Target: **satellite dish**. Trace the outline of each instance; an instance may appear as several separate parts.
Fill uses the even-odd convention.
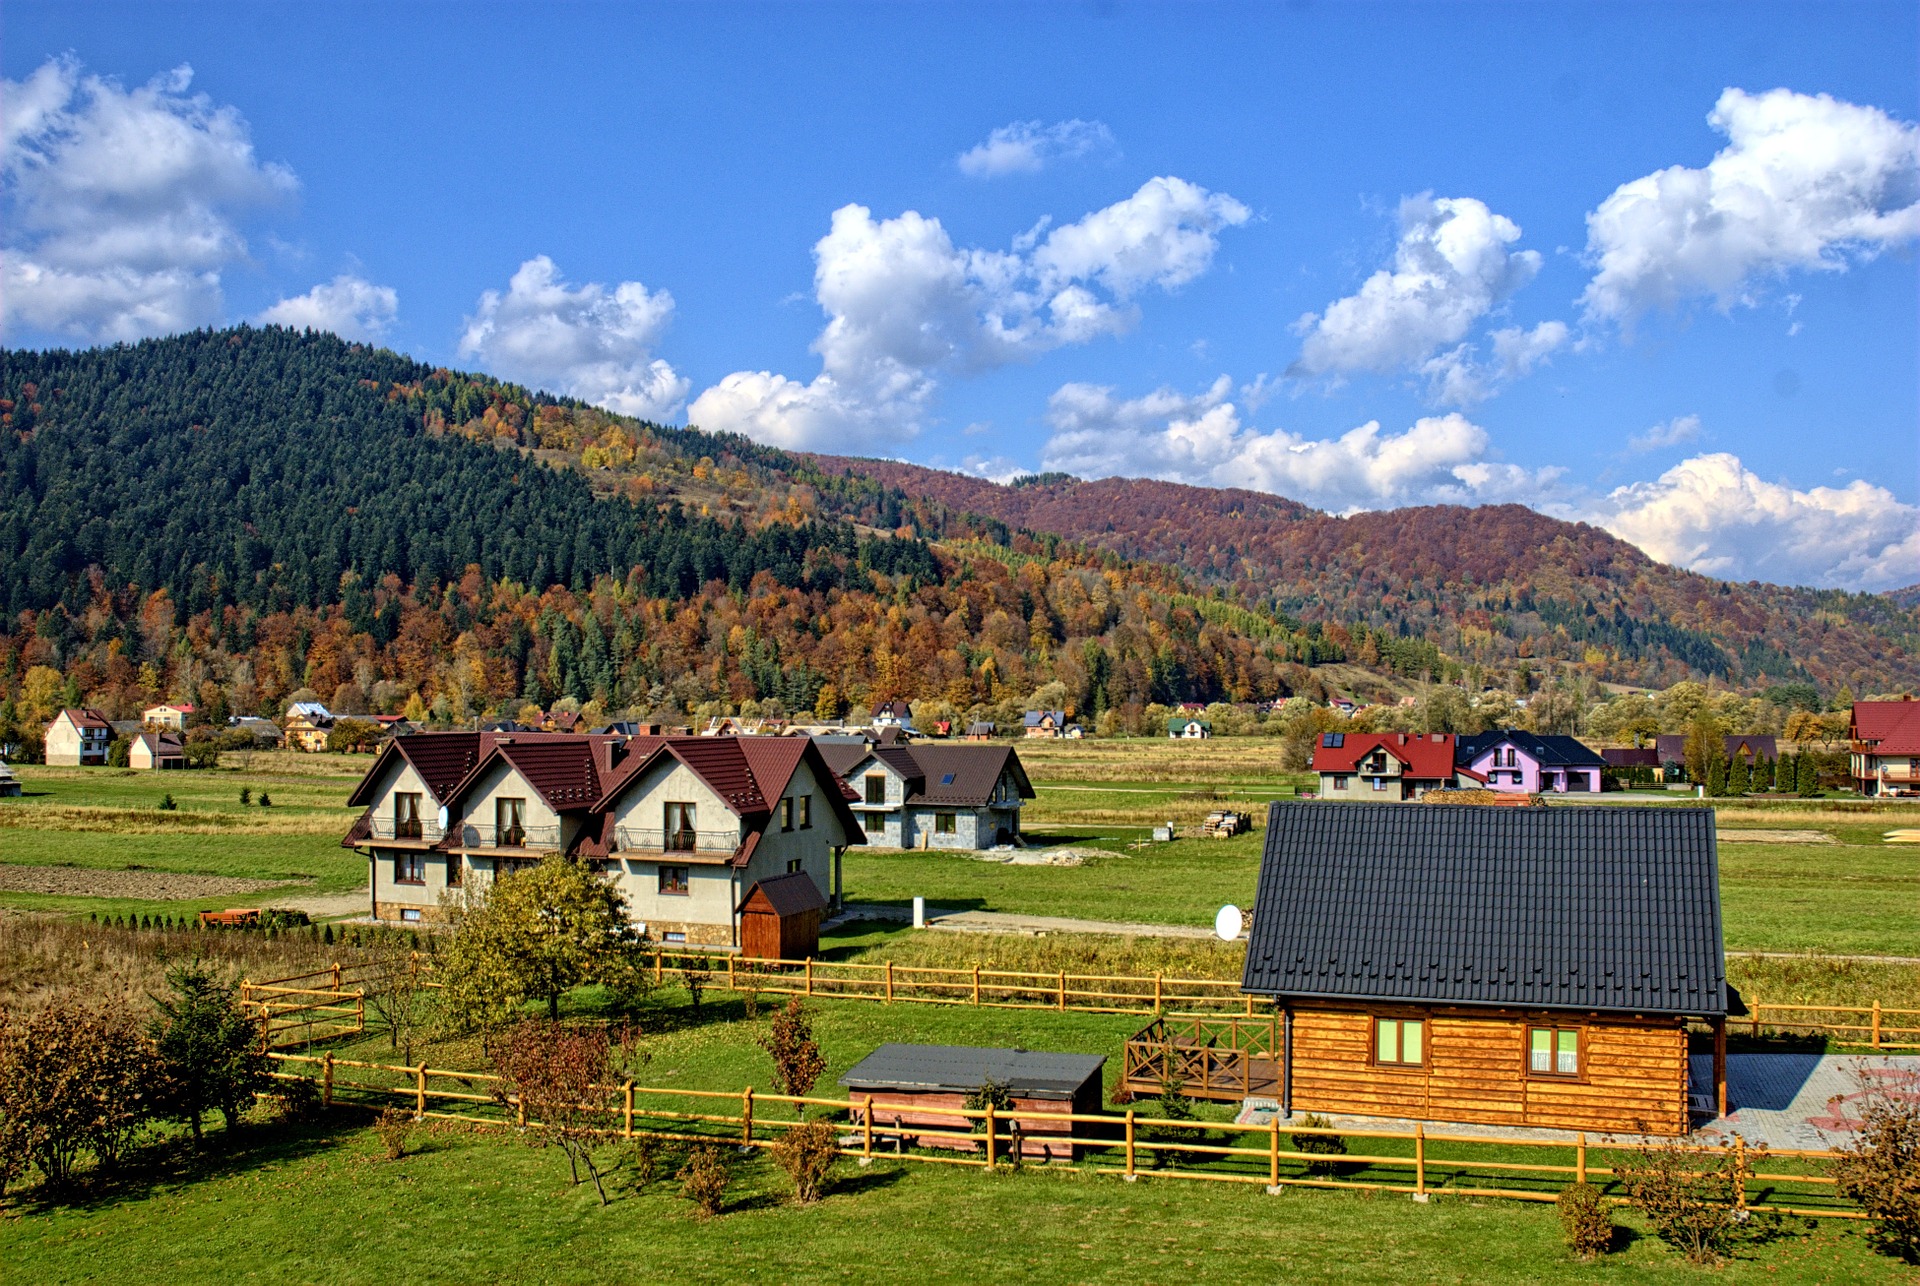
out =
[[[1213,927],[1217,937],[1224,941],[1235,941],[1241,934],[1244,927],[1244,917],[1240,908],[1231,904],[1221,906],[1216,915]]]
[[[438,810],[437,821],[440,830],[444,833],[448,827],[449,819],[449,811],[447,805],[441,805]]]

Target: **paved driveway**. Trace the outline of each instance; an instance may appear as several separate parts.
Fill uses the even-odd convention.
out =
[[[1848,1141],[1859,1123],[1857,1103],[1872,1087],[1920,1102],[1920,1055],[1828,1055],[1785,1053],[1743,1053],[1728,1056],[1729,1116],[1706,1123],[1697,1132],[1697,1138],[1726,1138],[1736,1133],[1750,1143],[1764,1143],[1775,1149],[1823,1149]],[[1693,1090],[1711,1095],[1712,1056],[1696,1054],[1689,1059]]]

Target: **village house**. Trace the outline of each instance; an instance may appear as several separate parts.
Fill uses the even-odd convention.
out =
[[[128,751],[128,767],[140,770],[167,770],[184,769],[186,765],[184,746],[179,737],[166,732],[146,732],[135,735],[130,741]]]
[[[990,721],[973,721],[967,725],[964,736],[967,741],[990,741],[996,734],[996,725]]]
[[[1757,764],[1777,761],[1778,755],[1776,738],[1770,734],[1728,734],[1722,737],[1722,751],[1729,763],[1742,759],[1751,767]],[[1663,778],[1684,778],[1686,769],[1686,734],[1662,734],[1655,737],[1655,750],[1661,764]]]
[[[806,945],[792,929],[810,921],[817,937],[819,908],[839,901],[843,849],[865,841],[844,788],[806,738],[623,737],[561,734],[425,733],[393,738],[348,801],[365,810],[342,844],[367,852],[372,870],[372,914],[379,920],[418,921],[439,915],[442,901],[558,853],[595,863],[619,889],[641,934],[655,943],[741,950],[743,912],[798,917],[798,925],[776,925],[773,940],[787,950]],[[760,886],[795,874],[808,879],[814,896],[787,884],[755,902]]]
[[[1695,1107],[1724,1112],[1726,1018],[1744,1011],[1724,975],[1714,816],[1710,809],[1662,807],[1489,808],[1464,805],[1326,808],[1310,803],[1274,803],[1271,810],[1242,985],[1277,1008],[1278,1089],[1283,1111],[1608,1132],[1683,1135]],[[1689,1020],[1712,1028],[1712,1080],[1689,1086]]]
[[[1510,728],[1461,738],[1456,749],[1457,763],[1484,778],[1490,790],[1520,793],[1600,793],[1607,760],[1571,736],[1542,735]]]
[[[145,727],[183,732],[189,719],[196,711],[197,707],[190,703],[164,703],[143,710],[142,721]]]
[[[231,716],[228,720],[228,729],[246,732],[258,747],[272,748],[284,744],[284,734],[279,725],[269,719],[251,716]]]
[[[61,766],[106,766],[113,731],[111,725],[102,713],[92,708],[67,708],[61,710],[44,729],[44,756],[46,764]]]
[[[873,746],[856,756],[841,748],[834,755],[843,768],[839,774],[854,794],[853,807],[872,845],[894,848],[984,850],[1019,842],[1022,803],[1036,795],[1012,746],[966,743],[941,745]]]
[[[1849,773],[1859,793],[1869,796],[1913,796],[1920,793],[1920,703],[1905,695],[1900,700],[1854,702],[1849,725]]]
[[[876,702],[872,707],[870,713],[870,726],[876,729],[890,727],[912,729],[912,717],[910,704],[902,699]]]
[[[1024,736],[1028,738],[1059,738],[1063,736],[1068,725],[1065,711],[1055,710],[1027,711],[1023,718]]]
[[[1469,788],[1486,785],[1479,773],[1456,763],[1456,738],[1451,734],[1323,732],[1313,752],[1312,769],[1319,777],[1319,799],[1400,802],[1416,800],[1429,790]]]
[[[1177,715],[1168,719],[1166,726],[1169,739],[1206,739],[1212,737],[1212,726],[1210,721],[1187,715]]]
[[[308,752],[320,752],[326,749],[327,737],[335,722],[335,716],[320,702],[295,702],[289,708],[283,722],[284,743],[287,748]]]

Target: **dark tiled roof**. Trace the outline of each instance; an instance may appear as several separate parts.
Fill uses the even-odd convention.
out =
[[[1306,803],[1272,804],[1244,979],[1248,992],[1306,998],[1470,1004],[1711,1016],[1727,1013],[1713,811],[1703,808],[1593,806],[1537,809]]]
[[[1640,767],[1659,768],[1661,764],[1657,751],[1649,746],[1639,748],[1604,748],[1600,753],[1606,764],[1613,767]]]
[[[873,1091],[892,1089],[930,1092],[971,1093],[990,1081],[1005,1087],[1012,1095],[1025,1098],[1070,1099],[1090,1080],[1099,1081],[1105,1061],[1103,1056],[1064,1054],[1011,1049],[885,1043],[839,1078],[839,1084],[850,1089]]]
[[[99,710],[92,708],[65,708],[62,713],[66,714],[77,727],[111,731],[111,723]]]
[[[856,742],[814,739],[814,743],[821,753],[823,759],[836,777],[843,779],[872,753],[870,744],[863,738]]]
[[[971,743],[874,748],[870,754],[898,772],[906,782],[905,803],[976,808],[987,804],[1003,772],[1012,770],[1020,797],[1033,799],[1034,793],[1016,751],[1012,746]]]
[[[778,916],[783,917],[826,909],[827,902],[810,875],[803,872],[794,872],[759,881],[750,889],[737,910],[744,910],[756,891],[764,895],[771,908]]]
[[[364,806],[373,802],[373,787],[394,756],[402,757],[413,767],[437,802],[444,803],[497,738],[487,733],[453,731],[417,733],[393,737],[382,749],[348,800],[349,806]]]
[[[1774,737],[1769,734],[1730,734],[1723,737],[1723,749],[1730,760],[1744,749],[1750,760],[1777,759],[1777,745]],[[1685,747],[1686,734],[1662,734],[1655,738],[1656,749],[1661,763],[1686,763]]]
[[[1511,744],[1541,765],[1556,767],[1600,767],[1606,765],[1604,758],[1571,736],[1538,734],[1522,730],[1509,729],[1486,732],[1459,739],[1456,755],[1459,764],[1467,764],[1496,745]]]

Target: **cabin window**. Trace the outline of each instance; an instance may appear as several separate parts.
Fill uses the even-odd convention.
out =
[[[461,887],[464,873],[464,858],[458,853],[448,853],[446,861],[446,878],[447,886],[455,888]]]
[[[675,866],[663,865],[658,868],[658,893],[665,895],[685,895],[689,893],[689,868],[685,866]]]
[[[669,851],[693,851],[697,841],[697,811],[695,803],[667,802],[664,806],[664,848]]]
[[[422,826],[420,816],[420,795],[416,793],[396,793],[394,797],[394,835],[396,839],[422,839]]]
[[[422,853],[401,853],[395,855],[395,882],[402,884],[423,884],[425,880],[425,859]]]
[[[496,817],[495,842],[497,846],[519,847],[524,845],[526,838],[524,821],[525,811],[525,800],[518,798],[501,798],[496,800]]]
[[[669,945],[684,945],[687,940],[685,931],[667,931],[662,934],[663,942]]]
[[[794,830],[795,814],[795,802],[793,797],[783,797],[781,801],[781,831],[790,831]]]
[[[791,874],[800,873],[804,869],[803,864],[803,859],[794,858],[796,859],[789,859],[786,864],[786,873]]]
[[[886,778],[884,774],[868,774],[865,779],[865,802],[869,805],[883,805],[886,801]]]
[[[1344,791],[1348,789],[1349,785],[1349,778],[1345,775],[1334,775],[1332,789],[1339,791]]]
[[[1424,1064],[1424,1019],[1375,1018],[1375,1062],[1384,1065],[1417,1066]]]
[[[1580,1035],[1578,1028],[1554,1028],[1537,1027],[1529,1029],[1529,1072],[1536,1075],[1575,1076],[1581,1074]]]
[[[798,824],[801,829],[811,829],[811,794],[797,797],[798,815]]]
[[[936,812],[934,820],[934,833],[940,835],[957,835],[957,823],[956,814],[952,812]]]

